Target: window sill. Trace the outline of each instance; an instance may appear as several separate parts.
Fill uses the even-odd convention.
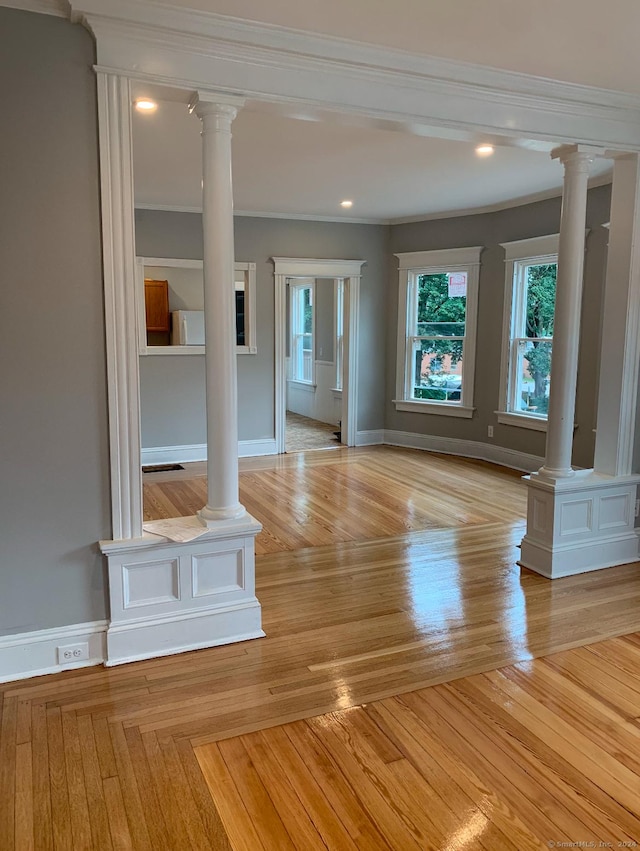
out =
[[[330,388],[332,393],[334,397],[339,398],[343,397],[342,396],[342,389],[336,388]]]
[[[393,400],[397,411],[417,412],[454,417],[471,418],[476,408],[463,406],[453,403],[441,403],[430,401],[402,400]]]
[[[547,432],[547,418],[543,419],[536,417],[510,412],[496,411],[497,419],[499,423],[543,432]]]
[[[305,382],[298,380],[292,379],[288,379],[288,385],[293,388],[302,390],[308,392],[315,393],[317,385],[314,383],[309,382]]]

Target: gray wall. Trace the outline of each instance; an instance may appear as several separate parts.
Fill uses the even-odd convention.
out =
[[[315,287],[316,304],[315,308],[316,314],[316,325],[315,330],[316,342],[315,359],[328,362],[334,361],[334,284],[332,280],[318,279]]]
[[[244,440],[273,438],[275,433],[274,388],[274,284],[272,256],[354,259],[366,259],[361,286],[361,327],[358,430],[383,428],[384,396],[381,390],[385,368],[384,352],[386,281],[388,272],[388,228],[384,226],[298,221],[253,217],[237,217],[235,221],[235,252],[238,262],[256,262],[257,319],[257,355],[238,355],[239,439]],[[142,429],[144,447],[205,443],[203,357],[141,357]],[[202,228],[200,214],[136,210],[136,251],[142,256],[202,259]],[[182,408],[170,401],[179,395],[183,403]]]
[[[0,338],[0,431],[2,438],[0,529],[0,635],[105,618],[107,612],[103,563],[96,541],[110,537],[107,419],[102,282],[101,273],[96,100],[93,41],[83,28],[50,16],[0,8],[0,99],[4,123],[0,135],[0,163],[3,206],[0,212],[0,314],[3,323]]]
[[[387,364],[385,404],[385,427],[390,429],[487,442],[487,425],[494,425],[494,444],[543,457],[545,446],[545,433],[498,424],[494,412],[498,410],[502,327],[505,280],[504,253],[500,243],[559,232],[561,200],[557,198],[492,213],[399,225],[391,228],[391,253],[483,245],[479,283],[478,328],[475,379],[475,411],[472,420],[459,419],[411,412],[397,412],[391,400],[395,397],[398,282],[398,259],[390,256],[386,330]],[[587,227],[591,228],[587,243],[576,414],[577,427],[574,440],[574,464],[586,467],[591,466],[593,459],[601,311],[608,231],[600,226],[609,220],[610,185],[590,190],[588,200]]]

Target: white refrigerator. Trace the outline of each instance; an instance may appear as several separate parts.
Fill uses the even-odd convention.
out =
[[[172,312],[171,337],[171,344],[182,346],[201,346],[205,344],[204,331],[204,311],[200,310],[178,310]]]

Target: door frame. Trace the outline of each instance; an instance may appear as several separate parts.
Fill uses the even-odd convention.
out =
[[[273,257],[275,290],[275,391],[274,395],[276,452],[280,454],[285,452],[286,400],[286,287],[288,278],[344,279],[343,376],[341,441],[348,446],[356,446],[357,416],[360,282],[365,261],[353,260]]]

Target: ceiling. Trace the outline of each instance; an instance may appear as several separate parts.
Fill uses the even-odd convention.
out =
[[[436,56],[575,83],[640,93],[640,53],[636,45],[640,29],[640,2],[636,0],[529,0],[354,0],[196,0],[170,0],[172,5],[192,8],[250,20],[403,50],[418,54]]]
[[[475,142],[424,137],[389,129],[349,124],[327,115],[324,120],[300,120],[269,111],[264,105],[248,103],[233,123],[233,168],[235,211],[254,214],[385,222],[499,207],[509,202],[560,193],[563,167],[546,153],[512,145],[497,145],[493,156],[481,159],[474,153]],[[189,113],[184,103],[160,101],[156,112],[144,115],[133,111],[135,201],[138,206],[198,209],[201,204],[201,145],[199,120]],[[603,159],[592,166],[592,175],[604,181],[612,163]],[[354,205],[348,212],[339,207],[342,199],[353,199]]]

